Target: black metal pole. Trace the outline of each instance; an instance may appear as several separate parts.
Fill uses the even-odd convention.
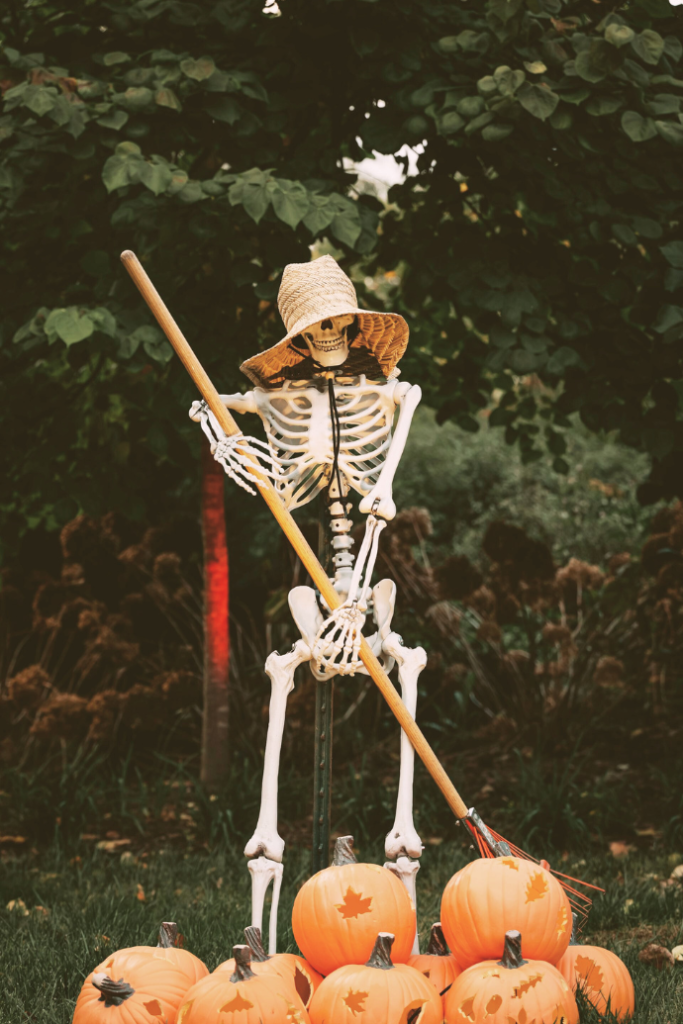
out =
[[[324,681],[316,681],[314,764],[313,832],[312,839],[312,874],[329,866],[330,825],[333,706],[334,682],[332,678]]]

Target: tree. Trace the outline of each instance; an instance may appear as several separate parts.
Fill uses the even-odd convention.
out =
[[[467,430],[479,426],[472,414],[498,396],[489,422],[503,427],[529,461],[542,455],[541,439],[565,472],[563,425],[575,409],[593,429],[618,429],[626,441],[651,453],[654,473],[641,498],[651,500],[680,486],[683,455],[681,339],[683,335],[680,146],[680,18],[665,0],[630,0],[611,12],[592,0],[489,0],[484,6],[415,0],[282,0],[279,9],[249,0],[222,0],[209,6],[172,0],[121,0],[103,5],[74,0],[65,8],[13,0],[2,10],[4,110],[0,122],[0,206],[3,280],[2,417],[15,428],[2,449],[0,469],[14,496],[3,500],[3,542],[39,522],[55,528],[80,509],[96,514],[109,508],[133,517],[161,515],[196,492],[199,441],[182,411],[195,395],[117,263],[117,252],[130,246],[140,254],[211,374],[222,388],[238,388],[240,359],[277,338],[282,329],[273,303],[284,264],[308,258],[311,241],[328,236],[349,265],[362,260],[367,273],[401,269],[395,304],[409,315],[413,338],[403,372],[424,385],[428,399]],[[342,158],[358,159],[372,150],[393,154],[405,143],[422,146],[417,175],[391,190],[389,211],[373,196],[356,194]],[[546,385],[533,393],[522,382],[531,373]]]

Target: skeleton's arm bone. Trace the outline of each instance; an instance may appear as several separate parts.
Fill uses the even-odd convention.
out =
[[[378,480],[368,495],[361,501],[359,509],[362,514],[373,512],[388,520],[393,519],[396,513],[396,508],[392,498],[392,489],[394,477],[404,450],[413,416],[421,397],[421,388],[417,385],[402,385],[396,388],[396,399],[400,408],[399,417],[389,450]],[[378,499],[377,507],[373,508]]]
[[[240,413],[258,413],[255,399],[255,395],[253,391],[248,391],[244,394],[238,393],[219,396],[224,405],[232,411]]]

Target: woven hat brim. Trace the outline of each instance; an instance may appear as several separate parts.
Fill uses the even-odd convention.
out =
[[[345,306],[338,309],[326,308],[326,317],[350,314],[358,316],[359,333],[353,343],[354,347],[366,347],[374,356],[387,378],[405,352],[408,343],[409,327],[404,318],[398,314],[374,312]],[[269,349],[250,358],[240,365],[240,370],[257,386],[272,387],[271,379],[287,367],[296,366],[309,352],[300,351],[290,344],[293,338],[317,321],[304,318],[297,322],[284,338]]]

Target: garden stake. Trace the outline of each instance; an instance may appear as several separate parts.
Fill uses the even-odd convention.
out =
[[[229,474],[238,482],[236,471],[251,478],[287,537],[325,603],[332,613],[342,604],[340,597],[295,521],[269,479],[269,470],[255,460],[257,456],[264,457],[254,446],[254,439],[244,436],[134,253],[126,250],[121,255],[122,262],[194,382],[223,433],[238,439],[231,451],[236,451],[241,468],[231,459]],[[468,808],[398,693],[365,637],[361,635],[356,654],[381,692],[405,734],[445,798],[456,819],[469,830],[482,857],[513,856],[536,860],[488,828],[474,809]],[[592,900],[567,884],[573,882],[601,892],[597,887],[555,872],[566,890],[572,907],[585,918]],[[330,265],[336,262],[329,257],[323,257],[310,264],[289,265],[295,269],[308,267],[334,278]],[[243,366],[255,368],[249,374],[256,380],[256,364],[267,366],[269,354],[281,347],[281,342],[275,349],[252,358]],[[361,316],[381,316],[357,310]],[[376,553],[376,536],[371,549]]]

